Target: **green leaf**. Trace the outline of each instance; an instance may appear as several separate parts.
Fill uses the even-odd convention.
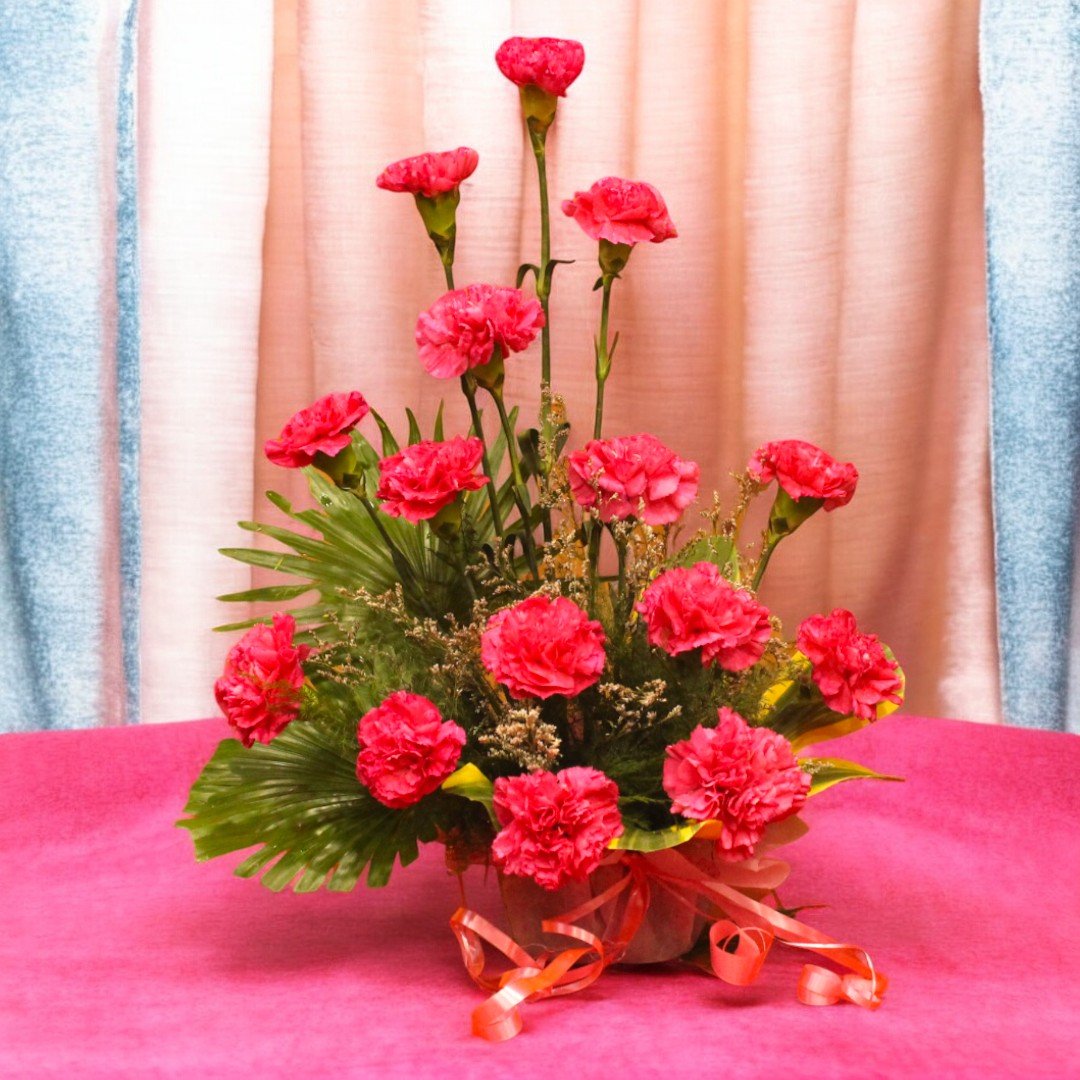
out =
[[[493,784],[476,765],[470,763],[461,767],[444,780],[441,786],[444,792],[479,803],[484,806],[493,822],[498,825],[493,808]]]
[[[307,583],[293,585],[286,585],[262,587],[234,593],[219,595],[217,599],[224,602],[274,602],[290,600],[310,592],[314,586]]]
[[[435,441],[444,441],[444,411],[445,401],[441,398],[439,404],[434,423],[434,430],[433,437]]]
[[[295,891],[313,891],[323,886],[340,892],[355,888],[366,868],[369,886],[385,885],[396,862],[406,865],[418,856],[418,843],[435,839],[439,799],[431,797],[405,810],[393,810],[376,801],[357,780],[355,769],[357,749],[355,735],[343,739],[340,719],[296,720],[268,745],[256,744],[248,749],[232,738],[222,742],[192,788],[183,819],[176,823],[191,833],[199,861],[254,847],[259,848],[236,867],[236,874],[247,878],[261,874],[264,885],[276,891],[293,884]]]
[[[902,782],[903,778],[879,773],[851,761],[833,758],[805,758],[800,760],[801,767],[812,776],[812,781],[809,795],[815,795],[841,782],[858,779],[872,779],[898,782]]]
[[[695,821],[682,825],[676,825],[657,830],[649,830],[625,824],[623,834],[610,842],[608,846],[613,849],[649,852],[662,850],[676,846],[690,840],[702,829],[706,822]]]
[[[698,537],[679,550],[673,561],[676,566],[690,566],[702,561],[714,563],[726,576],[730,576],[728,571],[733,562],[736,567],[738,562],[734,558],[733,542],[730,538],[720,535],[706,534]]]
[[[517,439],[521,454],[522,473],[526,479],[540,475],[541,471],[541,466],[539,450],[540,438],[540,431],[535,428],[529,428],[518,434]]]
[[[382,457],[387,457],[397,453],[399,450],[399,445],[388,425],[378,412],[372,409],[371,414],[379,428],[382,436]]]
[[[540,272],[540,266],[529,263],[525,263],[520,265],[517,271],[515,282],[516,287],[520,289],[526,277],[531,273],[538,279]]]
[[[422,440],[422,435],[420,429],[419,423],[412,409],[406,408],[406,412],[408,420],[408,441],[410,445],[414,445]]]

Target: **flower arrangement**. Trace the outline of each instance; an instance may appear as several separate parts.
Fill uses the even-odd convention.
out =
[[[247,602],[309,601],[270,618],[221,628],[247,631],[228,654],[215,697],[238,738],[223,741],[193,787],[184,820],[201,859],[255,847],[236,873],[300,891],[385,885],[395,864],[413,861],[421,843],[440,842],[455,874],[480,863],[497,869],[513,935],[462,906],[451,919],[469,973],[493,995],[473,1014],[476,1033],[498,1040],[517,1033],[521,1002],[584,988],[611,963],[685,959],[739,985],[752,980],[773,941],[819,953],[847,971],[808,964],[798,987],[803,1002],[879,1004],[886,982],[862,949],[827,938],[796,919],[776,895],[789,867],[770,853],[806,830],[798,816],[808,800],[843,780],[883,777],[849,761],[817,756],[811,748],[877,720],[901,704],[905,680],[892,653],[845,609],[808,617],[790,642],[757,592],[775,548],[816,513],[846,506],[857,488],[857,469],[798,439],[765,443],[737,477],[737,500],[728,514],[716,496],[694,523],[700,469],[650,433],[604,436],[604,391],[617,351],[609,330],[612,293],[640,243],[664,243],[678,234],[659,190],[648,184],[607,176],[561,205],[599,247],[600,328],[595,342],[596,407],[592,438],[571,452],[564,403],[552,386],[550,296],[558,259],[551,258],[546,139],[561,99],[583,69],[584,50],[576,41],[513,38],[499,47],[497,66],[517,86],[540,189],[540,261],[520,267],[517,284],[455,284],[456,207],[479,156],[466,146],[388,165],[377,186],[412,195],[444,269],[447,290],[416,318],[416,359],[434,379],[457,379],[471,415],[471,430],[446,436],[441,408],[428,439],[410,410],[404,445],[359,392],[331,394],[296,413],[264,448],[272,463],[305,471],[315,506],[297,510],[276,493],[267,497],[296,527],[241,523],[279,542],[286,550],[227,549],[225,555],[300,579],[221,598]],[[503,393],[505,369],[540,338],[539,426],[523,429]],[[742,537],[750,504],[767,491],[773,498],[761,541]],[[485,943],[507,956],[511,969],[495,977],[485,970]]]

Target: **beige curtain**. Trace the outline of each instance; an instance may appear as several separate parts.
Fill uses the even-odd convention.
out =
[[[388,417],[410,404],[429,417],[446,387],[423,374],[411,343],[415,316],[442,291],[441,273],[409,199],[376,190],[373,179],[386,162],[425,150],[468,144],[480,152],[480,167],[462,191],[457,280],[505,282],[538,251],[535,184],[513,90],[492,63],[496,46],[511,33],[574,36],[586,45],[586,69],[562,105],[551,142],[551,188],[557,200],[609,173],[650,181],[662,190],[681,234],[676,241],[637,251],[614,299],[613,323],[623,335],[608,392],[607,432],[650,430],[703,467],[704,479],[731,495],[730,478],[761,440],[803,436],[858,464],[863,479],[850,507],[815,519],[773,559],[764,597],[793,628],[801,616],[844,604],[893,645],[909,673],[910,711],[997,721],[998,707],[987,471],[986,374],[976,0],[832,0],[519,2],[468,0],[333,3],[328,0],[278,0],[264,92],[272,103],[261,271],[246,259],[240,278],[262,287],[258,341],[231,342],[217,354],[236,400],[209,402],[195,424],[206,437],[246,420],[247,460],[229,450],[228,483],[202,476],[189,494],[196,511],[183,521],[151,491],[144,507],[163,564],[177,552],[208,551],[233,518],[265,513],[260,494],[268,485],[300,499],[295,477],[264,463],[257,449],[295,408],[330,390],[359,389]],[[225,642],[205,629],[234,613],[207,599],[209,579],[188,572],[155,588],[164,623],[171,589],[203,590],[171,624],[169,659],[157,634],[143,634],[146,720],[206,714]],[[579,261],[556,272],[553,312],[554,374],[581,439],[592,410],[591,340],[597,315],[595,249],[571,221],[558,215],[553,228],[554,255]],[[510,364],[509,393],[529,410],[536,406],[537,357],[528,354]],[[249,572],[218,559],[214,578],[243,589]],[[168,406],[162,401],[143,427],[170,439]],[[178,376],[180,348],[161,347],[161,379]],[[451,420],[464,428],[465,412],[450,393]],[[243,206],[261,205],[254,189]]]

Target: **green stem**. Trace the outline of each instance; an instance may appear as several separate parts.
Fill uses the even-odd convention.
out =
[[[537,166],[541,236],[539,271],[536,278],[536,290],[544,316],[544,324],[541,333],[541,444],[548,452],[540,455],[540,466],[546,478],[554,462],[548,457],[555,438],[551,414],[551,323],[549,302],[551,289],[550,242],[550,213],[546,161],[546,128],[535,132],[530,126],[529,136]],[[545,508],[542,518],[543,536],[545,541],[551,540],[552,526],[550,509]]]
[[[599,559],[603,526],[599,519],[594,518],[589,523],[590,527],[587,554],[587,564],[590,576],[590,595],[591,607],[595,613],[597,587],[601,579],[599,572]]]
[[[467,400],[473,428],[482,445],[482,466],[488,479],[486,487],[490,505],[493,527],[497,536],[503,537],[503,525],[499,509],[497,489],[490,465],[488,447],[479,410],[476,401],[475,391],[469,380],[468,374],[463,374],[460,380],[461,389]],[[444,256],[443,251],[440,252],[447,288],[451,291],[455,289],[452,265],[453,260],[451,247],[449,262]]]
[[[473,428],[481,442],[482,450],[482,464],[484,475],[488,477],[486,488],[489,500],[494,531],[501,538],[503,534],[503,524],[499,508],[497,490],[489,459],[489,453],[486,438],[483,430],[480,412],[476,400],[475,390],[470,383],[470,377],[466,374],[461,376],[461,388],[467,399]]]
[[[466,557],[464,533],[459,531],[456,541],[453,546],[455,560],[459,572],[466,586],[472,606],[476,604],[478,597],[469,573]]]
[[[619,610],[621,611],[625,606],[626,598],[626,588],[627,584],[626,575],[627,543],[625,539],[620,540],[612,534],[615,540],[617,552],[617,562]]]
[[[781,537],[777,537],[767,538],[764,544],[761,555],[758,561],[751,584],[751,588],[756,592],[763,577],[771,556]]]
[[[610,354],[608,342],[608,334],[611,290],[614,278],[606,273],[602,278],[603,286],[600,329],[596,353],[596,368],[597,390],[593,439],[601,439],[604,405],[604,389],[610,370]]]
[[[523,532],[523,544],[527,560],[534,576],[539,582],[539,573],[534,540],[529,522],[529,509],[526,497],[527,491],[520,463],[515,432],[505,407],[501,389],[489,390],[495,402],[506,441],[513,481],[512,488],[515,502],[520,513]]]
[[[550,256],[550,214],[546,162],[546,131],[535,131],[530,128],[529,133],[538,173],[541,238],[540,268],[537,277],[537,292],[545,317],[545,324],[541,333],[542,358],[541,377],[541,389],[549,389],[551,381],[550,323],[549,312],[549,302],[551,281],[549,268]],[[550,423],[550,408],[547,407],[545,419]]]

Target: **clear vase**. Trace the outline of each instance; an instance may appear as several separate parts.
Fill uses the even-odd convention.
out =
[[[573,882],[556,890],[546,890],[528,879],[499,873],[499,884],[509,930],[515,941],[528,951],[564,949],[573,945],[569,938],[544,932],[541,925],[544,920],[558,917],[587,902],[621,880],[628,873],[621,864],[599,866],[585,882]],[[651,964],[677,959],[692,950],[705,928],[706,920],[664,888],[653,886],[650,890],[650,901],[642,923],[618,962],[625,964]],[[606,940],[612,940],[617,933],[628,896],[628,889],[597,911],[573,921],[576,925]]]

